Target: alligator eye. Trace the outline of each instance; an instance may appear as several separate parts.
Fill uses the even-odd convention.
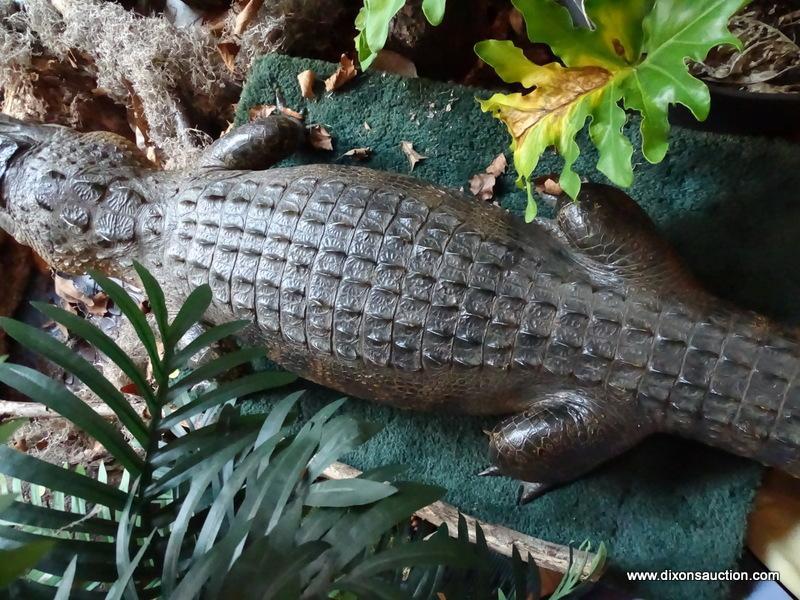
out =
[[[37,204],[42,208],[48,211],[53,211],[62,197],[65,178],[65,175],[57,171],[51,170],[39,179],[34,196]]]

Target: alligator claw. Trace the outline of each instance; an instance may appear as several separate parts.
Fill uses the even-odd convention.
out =
[[[276,98],[276,106],[279,111],[283,111],[284,108],[286,108],[285,100],[283,95],[282,90],[279,85],[275,84],[274,87],[274,91]]]
[[[524,505],[539,497],[551,489],[552,485],[532,482],[522,482],[518,499],[518,505]]]
[[[501,476],[502,474],[497,466],[491,466],[476,474],[480,477],[484,477]]]

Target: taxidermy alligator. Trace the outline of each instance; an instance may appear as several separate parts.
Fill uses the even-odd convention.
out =
[[[33,125],[3,117],[0,123],[0,225],[58,270],[76,274],[92,268],[133,280],[132,260],[141,261],[165,286],[170,305],[177,308],[195,286],[210,284],[214,299],[206,320],[215,324],[245,317],[253,322],[250,334],[276,362],[297,375],[354,396],[409,409],[505,416],[490,434],[491,473],[522,479],[527,499],[584,473],[655,432],[672,432],[800,475],[800,349],[797,336],[755,314],[739,310],[705,292],[684,269],[641,209],[625,194],[611,187],[585,184],[578,202],[562,201],[556,218],[527,225],[495,207],[413,178],[357,167],[324,165],[264,169],[291,153],[304,140],[301,123],[281,114],[237,128],[209,147],[193,169],[157,171],[130,142],[111,134],[80,134],[62,127]]]

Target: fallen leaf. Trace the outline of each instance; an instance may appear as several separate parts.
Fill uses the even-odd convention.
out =
[[[227,26],[230,8],[224,8],[224,9],[211,13],[204,11],[203,14],[202,21],[204,28],[214,34],[221,35]]]
[[[340,60],[339,66],[333,74],[325,80],[325,87],[327,92],[332,92],[338,89],[354,78],[357,74],[357,70],[354,65],[354,63],[346,54],[342,54]]]
[[[143,397],[143,394],[135,383],[128,383],[120,388],[120,391],[125,394],[133,395]]]
[[[494,197],[494,188],[498,177],[507,170],[507,160],[504,153],[499,153],[487,167],[483,173],[479,173],[473,176],[469,181],[471,193],[481,200],[488,201]]]
[[[322,126],[317,124],[309,127],[309,142],[312,147],[319,150],[331,151],[333,150],[332,143],[332,139],[330,133]]]
[[[233,30],[234,34],[239,35],[243,32],[255,17],[263,4],[264,0],[249,0],[240,13],[236,17]]]
[[[148,159],[156,165],[161,166],[158,154],[149,135],[149,126],[146,118],[144,114],[144,106],[141,100],[129,83],[124,83],[128,92],[130,101],[130,107],[128,111],[128,121],[134,133],[137,147],[145,153]]]
[[[563,194],[563,190],[553,175],[547,175],[535,179],[534,184],[536,192],[540,194],[546,194],[552,196],[559,196]]]
[[[56,294],[66,302],[72,305],[79,306],[89,313],[98,316],[104,316],[108,311],[108,304],[109,298],[105,293],[101,291],[91,296],[81,291],[71,279],[64,278],[56,274],[54,284]]]
[[[406,141],[401,141],[401,148],[403,152],[407,157],[409,161],[410,165],[410,171],[412,171],[417,163],[421,161],[426,159],[427,157],[419,154],[413,147],[412,142]]]
[[[494,195],[494,188],[496,181],[496,175],[485,172],[474,175],[469,181],[469,188],[472,194],[482,201],[488,201],[492,199]]]
[[[278,111],[285,115],[292,117],[299,120],[303,120],[304,118],[302,114],[289,108],[285,107],[279,108],[274,105],[257,105],[250,108],[248,112],[249,120],[252,121],[265,118]]]
[[[354,148],[344,153],[341,157],[351,157],[360,160],[367,160],[371,153],[371,147],[360,147],[358,148]]]
[[[306,70],[297,75],[298,82],[301,90],[302,98],[311,99],[315,98],[315,94],[313,88],[316,78],[314,71],[310,70]]]
[[[372,69],[377,71],[394,74],[408,78],[418,78],[416,66],[411,60],[396,52],[389,50],[382,49],[378,53],[371,66]]]
[[[272,114],[277,110],[277,106],[273,105],[257,105],[250,108],[248,112],[248,116],[250,121],[266,118]]]
[[[236,69],[235,59],[238,54],[240,49],[239,45],[234,42],[221,42],[217,45],[217,49],[226,67],[230,72],[235,73]]]
[[[485,172],[496,177],[500,176],[502,174],[506,171],[507,167],[507,160],[504,153],[501,153],[497,155],[486,169]]]
[[[46,330],[50,330],[51,335],[59,339],[59,336],[54,335],[53,328],[60,334],[60,339],[64,340],[68,340],[70,336],[70,332],[63,324],[50,320],[41,325],[41,329]]]
[[[289,116],[298,120],[304,120],[303,114],[287,107],[283,107],[279,109],[282,114]]]

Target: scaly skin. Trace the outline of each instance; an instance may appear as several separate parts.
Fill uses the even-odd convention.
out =
[[[198,285],[209,283],[215,301],[205,318],[215,324],[241,318],[252,320],[249,338],[264,345],[269,356],[291,372],[349,394],[403,408],[508,415],[490,434],[490,453],[497,472],[535,483],[534,494],[574,478],[659,430],[679,434],[800,474],[800,352],[795,334],[710,296],[684,272],[674,254],[636,204],[613,188],[586,185],[579,203],[563,202],[556,220],[525,225],[499,209],[415,179],[361,168],[320,165],[252,171],[289,153],[299,139],[297,123],[281,116],[237,129],[211,147],[196,170],[155,172],[134,148],[118,138],[0,120],[0,224],[57,269],[75,273],[93,267],[129,279],[134,258],[145,264],[165,287],[173,309]]]

